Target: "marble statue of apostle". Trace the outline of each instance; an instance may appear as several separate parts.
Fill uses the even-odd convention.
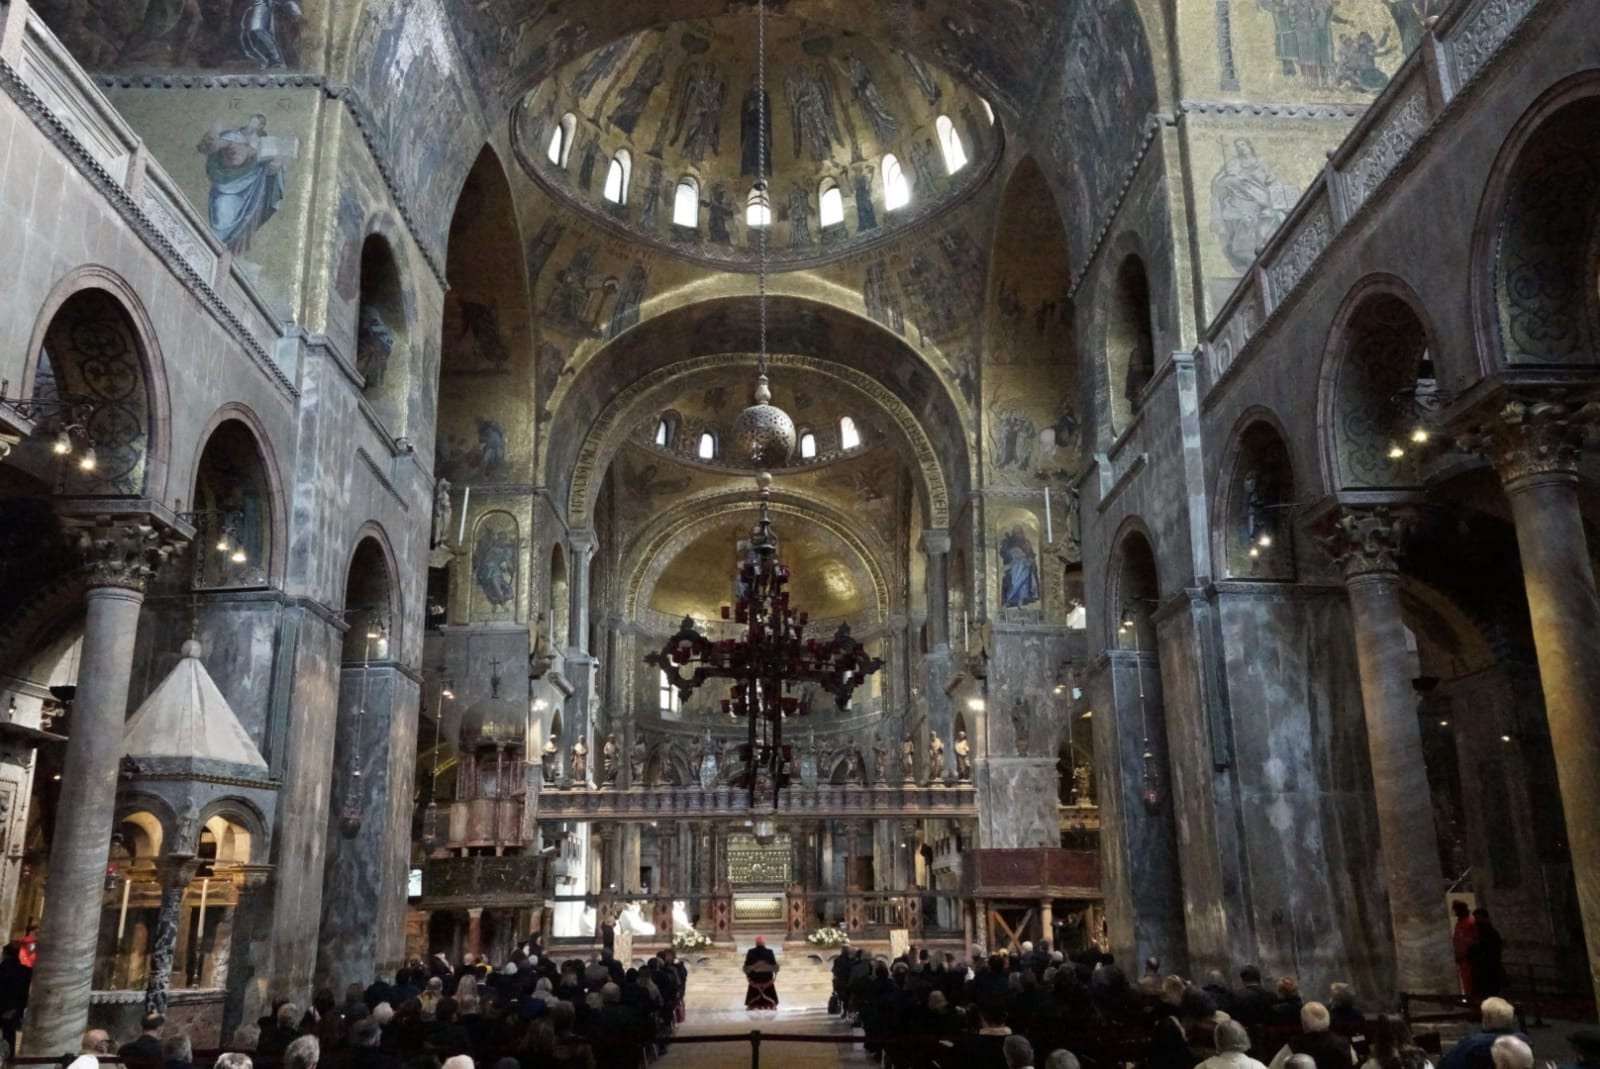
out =
[[[966,782],[971,779],[971,771],[970,746],[965,731],[957,729],[954,750],[957,777],[959,781]]]

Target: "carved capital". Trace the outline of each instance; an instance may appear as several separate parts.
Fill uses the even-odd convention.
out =
[[[1575,474],[1586,437],[1600,422],[1600,401],[1532,400],[1518,398],[1507,401],[1493,411],[1470,423],[1457,437],[1457,446],[1464,451],[1484,455],[1494,466],[1507,486],[1529,476],[1553,474]]]
[[[1408,508],[1386,506],[1345,506],[1333,510],[1312,533],[1323,550],[1339,564],[1347,581],[1362,575],[1399,572],[1398,559],[1403,543],[1415,520],[1415,514]]]
[[[154,876],[164,893],[181,892],[195,879],[200,863],[193,855],[168,855],[155,860]]]
[[[949,531],[944,529],[927,529],[922,534],[920,547],[923,553],[928,556],[941,556],[949,553],[952,546],[952,540]]]
[[[180,545],[153,524],[136,519],[103,517],[85,522],[73,520],[67,522],[76,529],[78,548],[90,587],[118,587],[143,592],[149,581]]]

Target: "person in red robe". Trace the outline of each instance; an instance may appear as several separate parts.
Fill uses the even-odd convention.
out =
[[[1451,908],[1456,919],[1452,935],[1453,950],[1463,994],[1473,998],[1475,990],[1472,977],[1471,954],[1478,938],[1476,922],[1467,903],[1460,899],[1452,901]]]

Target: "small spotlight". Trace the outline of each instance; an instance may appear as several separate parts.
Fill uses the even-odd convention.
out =
[[[1449,723],[1448,719],[1441,719],[1438,724],[1442,727],[1448,727]]]
[[[237,564],[243,564],[247,562],[248,558],[242,547],[236,547],[230,556],[230,562]]]
[[[1402,459],[1405,455],[1403,448],[1397,444],[1391,444],[1388,450],[1387,455],[1389,459],[1394,460]]]
[[[1508,734],[1502,734],[1500,738],[1502,742],[1509,743],[1513,741],[1512,735]]]
[[[1430,440],[1430,435],[1427,429],[1420,427],[1413,429],[1410,437],[1412,442],[1418,444],[1425,444]]]
[[[1271,533],[1262,533],[1257,540],[1257,544],[1262,548],[1269,548],[1273,543],[1273,539]]]
[[[59,431],[52,446],[53,453],[57,455],[67,455],[71,453],[73,447],[71,437],[68,431],[64,430]]]
[[[1255,546],[1251,546],[1248,552],[1249,557],[1253,559],[1260,557],[1260,549]]]
[[[218,553],[228,553],[231,547],[229,541],[225,535],[218,540],[215,547]]]
[[[452,689],[448,687],[444,687],[441,692],[441,696],[445,699],[454,701],[455,695]]]
[[[97,466],[97,460],[94,448],[91,446],[84,453],[79,462],[79,469],[85,472],[91,472],[95,470]]]
[[[970,698],[967,703],[968,708],[973,711],[982,711],[984,707],[984,702],[979,698]]]

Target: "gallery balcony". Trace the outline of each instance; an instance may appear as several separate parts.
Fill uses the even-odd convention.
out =
[[[699,787],[654,787],[625,789],[567,788],[545,789],[537,799],[538,818],[544,820],[654,821],[664,819],[696,820],[751,815],[747,790],[725,785],[706,790]],[[815,787],[791,786],[779,793],[777,813],[781,817],[823,819],[889,817],[909,819],[975,817],[976,795],[971,783],[924,785],[819,785]]]

